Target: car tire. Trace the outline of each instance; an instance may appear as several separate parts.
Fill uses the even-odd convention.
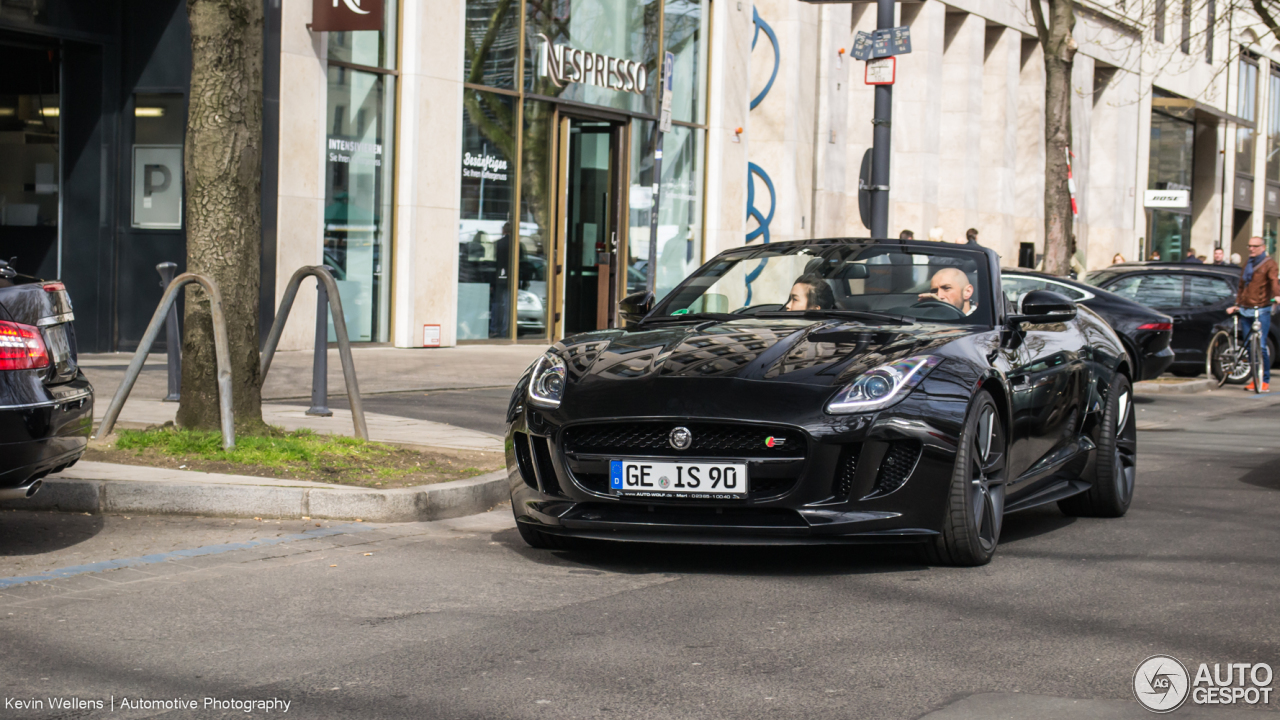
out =
[[[546,549],[561,550],[573,548],[573,539],[541,531],[527,523],[516,522],[518,532],[526,544],[535,549]]]
[[[1070,516],[1095,517],[1120,517],[1125,515],[1131,504],[1136,480],[1136,421],[1134,417],[1131,386],[1127,377],[1117,374],[1110,387],[1097,443],[1096,458],[1090,479],[1091,487],[1085,492],[1057,502],[1062,512]]]
[[[930,561],[941,564],[959,566],[981,566],[990,561],[998,544],[1004,511],[1004,484],[1007,477],[1008,435],[995,402],[987,391],[980,390],[971,404],[961,437],[948,494],[942,532],[929,546]]]

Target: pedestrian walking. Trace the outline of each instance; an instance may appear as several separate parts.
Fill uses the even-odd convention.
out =
[[[980,232],[975,228],[971,228],[966,231],[966,238],[967,244],[978,245],[977,237]]]
[[[1230,262],[1232,265],[1239,266],[1241,265],[1242,259],[1239,253],[1235,253],[1233,252],[1230,257]]]
[[[1218,266],[1224,266],[1228,265],[1224,256],[1224,250],[1220,247],[1216,247],[1213,252],[1213,265]]]
[[[1267,340],[1272,312],[1271,307],[1273,303],[1280,302],[1280,271],[1275,260],[1266,255],[1263,237],[1251,237],[1248,246],[1250,257],[1244,268],[1240,282],[1236,304],[1225,311],[1230,315],[1238,311],[1247,322],[1242,323],[1245,327],[1245,337],[1247,341],[1255,317],[1258,321],[1262,342],[1263,364],[1262,392],[1269,392],[1270,368],[1270,355]],[[1253,391],[1258,378],[1254,378],[1246,387],[1246,391]]]
[[[1196,254],[1194,248],[1189,248],[1183,260],[1184,263],[1203,264],[1203,262]]]
[[[1126,262],[1124,257],[1121,253],[1117,253],[1113,256],[1112,265],[1114,265]]]
[[[939,226],[936,226],[930,229],[928,236],[929,241],[938,242],[945,242],[945,234],[943,228]]]
[[[899,239],[902,240],[914,240],[914,235],[913,230],[905,229],[900,232]]]
[[[1154,251],[1150,254],[1149,259],[1151,261],[1160,261],[1161,259],[1160,253],[1158,251]]]

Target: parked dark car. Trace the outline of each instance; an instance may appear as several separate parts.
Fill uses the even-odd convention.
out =
[[[1058,293],[1033,290],[1013,313],[1005,306],[998,256],[987,248],[930,242],[840,239],[772,243],[729,250],[713,258],[656,304],[650,293],[631,294],[618,305],[627,328],[582,333],[557,342],[517,383],[509,404],[506,448],[512,504],[520,534],[533,547],[561,547],[572,538],[673,543],[764,544],[920,542],[938,563],[978,566],[990,560],[999,540],[1003,514],[1055,502],[1070,515],[1123,516],[1131,502],[1136,472],[1136,425],[1132,417],[1130,359],[1119,338],[1101,317]]]
[[[1019,268],[1004,268],[1002,272],[1002,286],[1009,301],[1015,303],[1028,292],[1035,290],[1053,290],[1094,311],[1110,324],[1122,341],[1129,355],[1135,378],[1139,380],[1153,379],[1165,372],[1175,360],[1170,344],[1173,327],[1172,317],[1114,293],[1077,281]]]
[[[78,367],[71,301],[63,284],[17,274],[5,263],[0,261],[0,499],[30,498],[39,488],[43,477],[71,466],[83,455],[92,429],[93,388]]]
[[[1232,265],[1219,266],[1203,264],[1148,262],[1128,262],[1089,273],[1086,282],[1170,315],[1173,319],[1173,336],[1170,344],[1176,356],[1169,371],[1182,376],[1197,376],[1205,371],[1208,347],[1214,334],[1220,329],[1230,329],[1231,325],[1226,309],[1235,303],[1242,268]],[[1277,351],[1280,346],[1280,327],[1273,321],[1268,340],[1273,365],[1280,361]]]

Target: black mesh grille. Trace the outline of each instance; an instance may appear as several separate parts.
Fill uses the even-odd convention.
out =
[[[585,425],[568,428],[564,434],[563,445],[566,453],[688,457],[692,456],[715,457],[773,457],[804,458],[806,449],[805,440],[801,432],[783,427],[712,423],[649,422],[645,423],[616,423]],[[671,431],[677,427],[686,427],[692,436],[691,446],[684,450],[674,450],[669,441]]]
[[[873,491],[869,497],[884,495],[893,492],[902,486],[916,466],[921,452],[921,444],[917,441],[900,441],[891,444],[881,463]]]
[[[834,481],[833,495],[838,498],[848,498],[853,490],[858,460],[861,448],[861,444],[848,444],[842,449]]]

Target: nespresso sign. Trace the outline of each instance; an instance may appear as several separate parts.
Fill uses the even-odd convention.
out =
[[[544,35],[539,34],[541,39],[538,68],[540,75],[547,78],[558,88],[568,83],[582,83],[642,95],[646,93],[648,86],[648,72],[643,63],[588,52],[553,43]]]
[[[383,0],[313,0],[313,16],[310,28],[314,32],[333,31],[350,31],[383,30]]]

